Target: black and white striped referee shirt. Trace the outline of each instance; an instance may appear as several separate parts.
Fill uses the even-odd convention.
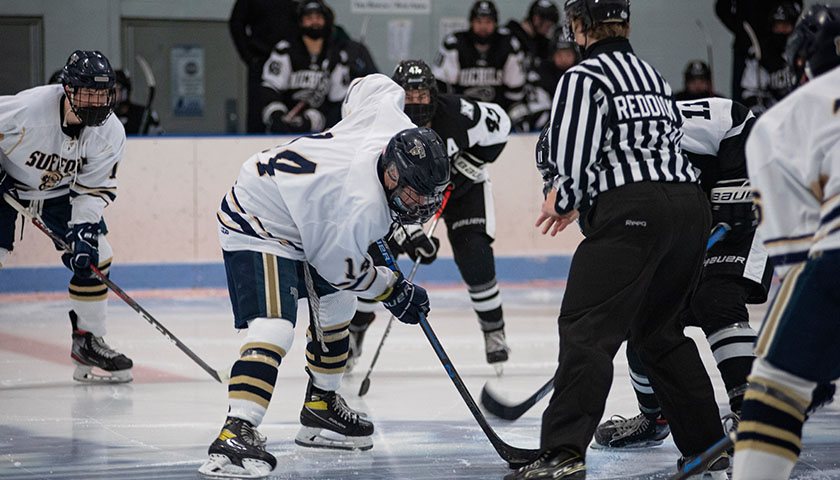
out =
[[[558,191],[555,209],[560,214],[589,207],[599,193],[630,183],[648,181],[671,182],[697,182],[697,176],[688,159],[680,150],[682,120],[673,97],[671,88],[655,69],[635,55],[628,40],[623,38],[601,40],[589,49],[587,59],[564,74],[556,90],[551,114],[550,161],[556,165],[558,173],[554,185]]]

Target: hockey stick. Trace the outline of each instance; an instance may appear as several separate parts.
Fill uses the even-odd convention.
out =
[[[215,380],[224,384],[229,378],[229,372],[212,368],[184,344],[125,292],[105,275],[96,267],[90,266],[95,278],[103,283],[153,326],[166,338],[174,344],[204,370]],[[23,216],[30,219],[33,224],[44,233],[57,245],[67,253],[73,253],[69,245],[58,235],[49,228],[37,214],[25,208],[9,194],[5,193],[3,197],[8,204]]]
[[[703,23],[700,19],[696,19],[696,23],[703,34],[705,43],[706,43],[707,57],[710,73],[710,86],[713,93],[714,91],[714,71],[713,56],[712,39],[708,31]]]
[[[747,21],[742,21],[743,28],[749,39],[753,47],[753,52],[756,62],[756,97],[758,104],[758,106],[764,108],[764,99],[761,93],[761,61],[763,56],[760,44],[755,31]]]
[[[670,477],[669,480],[685,480],[693,476],[704,472],[709,462],[715,459],[726,451],[730,449],[734,446],[737,437],[736,432],[732,431],[723,438],[714,444],[692,461],[685,464],[678,473]]]
[[[475,419],[501,458],[507,462],[511,468],[518,468],[534,461],[541,452],[537,449],[524,449],[512,446],[503,441],[495,432],[489,424],[469,392],[443,348],[435,334],[425,315],[421,314],[419,323],[424,333],[434,349],[442,365]],[[382,239],[376,241],[388,267],[395,271],[399,270]]]
[[[150,127],[150,124],[152,112],[152,103],[155,95],[156,87],[156,81],[152,70],[144,57],[138,54],[135,58],[145,78],[148,89],[148,94],[143,115],[138,133],[141,135],[147,135]]]
[[[395,317],[391,315],[368,370],[360,386],[358,394],[360,397],[365,395],[368,391],[370,386],[370,376],[375,365],[378,359],[385,341],[391,329]],[[447,189],[444,194],[444,200],[433,221],[427,233],[430,238],[433,234],[451,193],[451,189]],[[412,281],[420,264],[420,257],[418,256],[414,263],[408,277],[408,281]]]
[[[497,417],[506,420],[516,420],[524,414],[544,397],[553,390],[553,386],[554,378],[552,377],[532,395],[523,401],[517,404],[510,404],[504,401],[492,392],[487,383],[483,386],[480,398],[481,404],[488,412]],[[706,247],[706,251],[710,248],[724,237],[732,228],[727,224],[721,221],[715,228],[710,236]]]

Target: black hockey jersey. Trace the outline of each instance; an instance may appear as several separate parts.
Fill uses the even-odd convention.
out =
[[[494,162],[502,151],[509,137],[511,125],[509,117],[498,104],[478,102],[460,95],[443,94],[438,96],[437,107],[430,126],[444,141],[450,161],[452,175],[451,179],[454,187],[452,196],[457,198],[460,191],[458,187],[468,183],[478,183],[488,178],[484,165]]]
[[[526,79],[523,63],[523,54],[519,40],[504,28],[499,28],[489,39],[489,48],[482,52],[477,49],[471,39],[468,31],[458,32],[446,38],[432,68],[435,77],[444,84],[450,93],[462,94],[476,100],[496,103],[506,110],[512,103],[523,100],[523,89]]]

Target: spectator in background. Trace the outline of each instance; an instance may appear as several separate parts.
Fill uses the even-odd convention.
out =
[[[474,3],[469,13],[470,29],[450,35],[444,40],[442,47],[433,66],[433,74],[441,84],[440,88],[446,92],[464,95],[475,100],[496,103],[508,110],[513,103],[521,101],[524,96],[523,89],[526,79],[522,64],[523,56],[521,42],[506,28],[498,28],[498,12],[494,2],[481,0]]]
[[[264,133],[265,128],[261,119],[261,113],[264,106],[259,93],[261,81],[262,69],[275,44],[283,38],[293,38],[297,33],[297,24],[294,13],[297,7],[297,2],[293,0],[237,0],[233,8],[229,21],[229,29],[238,54],[248,67],[246,132],[251,133]]]
[[[761,114],[789,93],[793,85],[792,76],[783,56],[787,40],[801,11],[801,6],[791,0],[776,2],[775,7],[765,20],[765,27],[763,36],[759,38],[760,55],[756,55],[754,47],[749,51],[741,81],[743,103],[751,108],[756,115]]]
[[[675,94],[675,99],[679,101],[692,100],[709,97],[720,97],[724,96],[715,92],[713,88],[712,73],[710,67],[704,62],[700,60],[693,60],[687,64],[684,73],[684,90]]]
[[[581,52],[569,31],[568,26],[564,24],[563,28],[556,29],[552,38],[551,54],[548,61],[544,61],[533,71],[529,72],[529,80],[524,101],[511,107],[509,113],[514,131],[519,132],[540,131],[549,120],[552,102],[557,84],[565,72],[581,60]]]
[[[792,4],[797,11],[801,11],[803,2],[799,0],[716,0],[715,8],[717,15],[725,26],[735,35],[733,46],[732,82],[731,91],[733,100],[744,103],[744,100],[741,95],[741,82],[751,42],[744,28],[744,22],[748,23],[755,32],[760,41],[768,38],[770,27],[767,21],[780,4]]]
[[[116,105],[114,112],[124,126],[126,135],[159,135],[163,133],[157,113],[149,107],[148,112],[146,106],[138,104],[132,103],[130,99],[132,89],[131,78],[122,70],[116,70]]]
[[[295,133],[318,132],[336,123],[340,118],[340,106],[351,80],[376,72],[376,67],[368,51],[364,45],[349,38],[346,34],[335,35],[333,11],[321,0],[309,0],[300,4],[297,11],[298,33],[294,38],[281,40],[276,45],[263,66],[261,89],[264,107],[262,113],[263,131],[274,133]]]
[[[522,47],[524,58],[523,68],[529,73],[537,69],[542,62],[551,60],[553,45],[551,39],[551,35],[559,21],[559,9],[553,1],[547,0],[534,0],[530,5],[527,16],[521,23],[511,19],[505,26],[519,41]]]

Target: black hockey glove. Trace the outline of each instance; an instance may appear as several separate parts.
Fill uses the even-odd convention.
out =
[[[429,300],[425,289],[406,280],[401,272],[397,272],[397,279],[389,295],[382,300],[383,305],[398,319],[403,323],[412,324],[417,324],[420,320],[420,315],[426,315],[430,310]]]
[[[8,193],[13,197],[17,198],[17,192],[15,186],[14,181],[11,176],[4,171],[0,170],[0,198],[1,200],[4,193]]]
[[[430,237],[425,233],[420,225],[408,225],[401,227],[397,227],[393,234],[393,238],[399,247],[399,249],[407,254],[413,262],[420,258],[420,263],[426,265],[432,263],[436,258],[440,242],[436,237]]]
[[[70,246],[72,253],[66,253],[62,255],[62,260],[66,266],[81,278],[90,278],[94,275],[90,266],[98,266],[98,237],[100,233],[100,229],[99,224],[89,223],[81,223],[70,227],[65,236],[65,242]]]
[[[536,145],[535,155],[537,168],[543,180],[543,193],[545,197],[553,187],[553,182],[558,173],[555,165],[550,162],[549,146],[548,142],[549,138],[549,132],[550,124],[546,124],[541,132]]]
[[[731,227],[731,231],[726,235],[730,241],[738,241],[753,233],[758,225],[749,180],[743,179],[721,180],[711,189],[712,224],[725,223]]]

